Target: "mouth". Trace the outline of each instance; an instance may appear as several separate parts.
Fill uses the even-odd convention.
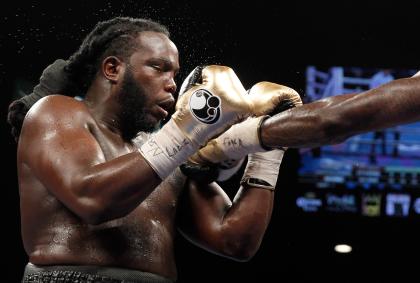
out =
[[[157,109],[156,113],[157,111],[156,115],[157,114],[156,116],[161,120],[165,119],[168,115],[168,111],[167,111],[162,107],[158,105],[156,108]]]
[[[165,119],[168,115],[168,112],[173,108],[174,104],[174,100],[172,97],[160,102],[156,105],[157,107],[157,111],[161,117],[161,119]]]

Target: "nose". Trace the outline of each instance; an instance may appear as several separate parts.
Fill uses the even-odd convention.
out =
[[[165,90],[168,92],[169,92],[173,95],[175,94],[177,87],[177,86],[173,78],[170,78],[165,86]]]

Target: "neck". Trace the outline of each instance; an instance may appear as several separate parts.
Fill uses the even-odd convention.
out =
[[[108,81],[96,79],[92,84],[88,90],[86,96],[85,102],[90,110],[92,115],[99,125],[104,127],[113,132],[121,136],[122,136],[122,127],[120,119],[118,116],[119,110],[120,112],[120,107],[116,101],[112,94],[112,89],[111,85]]]

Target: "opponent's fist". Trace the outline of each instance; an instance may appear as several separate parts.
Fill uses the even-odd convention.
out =
[[[246,156],[250,153],[257,152],[262,152],[268,150],[261,144],[260,137],[260,127],[262,123],[269,116],[260,116],[258,117],[251,117],[244,121],[234,125],[229,129],[218,137],[209,141],[206,145],[188,159],[190,162],[198,164],[217,164],[223,161],[232,159],[238,160]],[[301,99],[298,93],[292,89],[278,84],[267,82],[260,82],[252,87],[249,92],[250,101],[260,109],[252,111],[263,114],[276,114],[293,107],[302,105]]]
[[[228,127],[250,115],[252,104],[245,97],[246,91],[239,79],[231,68],[225,66],[213,65],[202,67],[196,67],[185,80],[180,89],[179,96],[174,113],[171,117],[179,127],[191,141],[195,142],[201,146],[205,144],[210,138],[222,132]]]
[[[289,87],[271,82],[264,81],[256,84],[249,90],[247,98],[250,102],[252,106],[252,111],[255,116],[268,115],[276,114],[288,109],[291,108],[302,105],[302,101],[299,94],[293,89]]]

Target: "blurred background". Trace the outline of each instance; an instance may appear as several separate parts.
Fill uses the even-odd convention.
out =
[[[98,21],[117,16],[148,17],[167,25],[180,53],[181,72],[177,79],[179,86],[186,74],[199,64],[220,64],[232,66],[247,89],[259,81],[265,80],[287,85],[297,90],[306,103],[334,95],[362,91],[394,79],[411,76],[419,69],[418,4],[413,1],[339,1],[290,1],[261,1],[246,3],[239,1],[216,1],[191,3],[187,1],[110,1],[86,1],[50,2],[14,1],[2,7],[0,14],[0,42],[1,126],[3,195],[3,258],[7,261],[2,266],[3,282],[19,282],[27,259],[22,246],[20,234],[18,188],[16,172],[16,146],[6,122],[7,107],[11,101],[31,92],[44,68],[58,58],[67,58],[76,50],[84,37]],[[363,282],[407,282],[409,278],[418,277],[417,258],[420,251],[418,226],[420,218],[420,124],[415,123],[352,137],[342,144],[308,149],[289,149],[282,164],[276,194],[276,202],[271,222],[259,252],[249,263],[239,263],[210,254],[194,246],[179,236],[176,246],[180,282]],[[236,194],[240,172],[222,184],[230,195]],[[337,252],[337,245],[345,245],[349,253]]]

